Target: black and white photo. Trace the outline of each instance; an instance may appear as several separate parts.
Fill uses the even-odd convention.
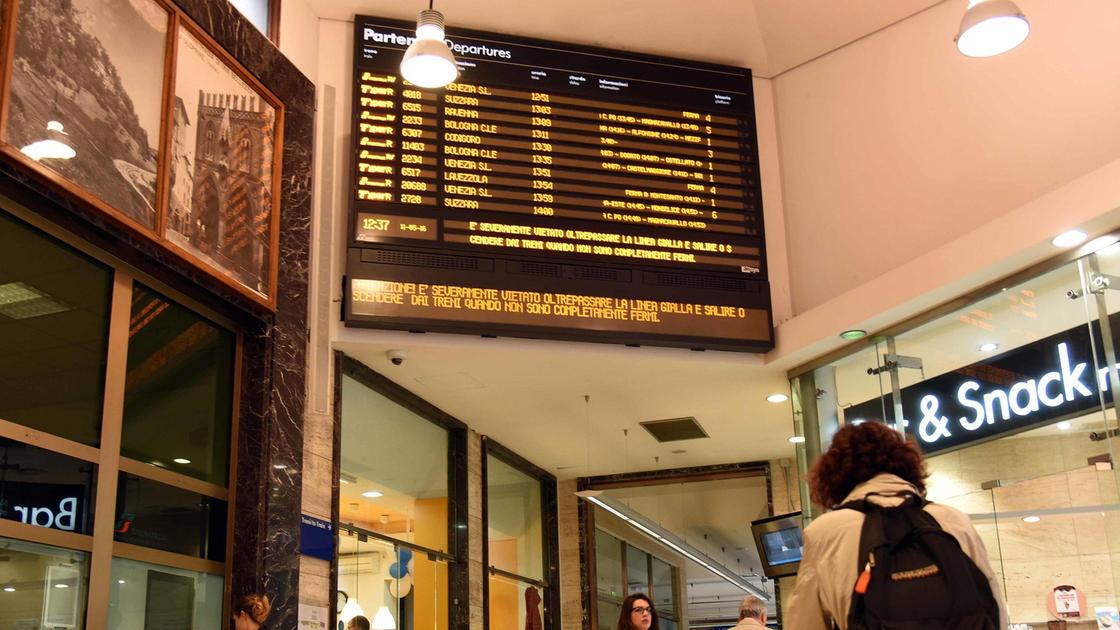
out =
[[[18,5],[7,133],[7,142],[143,227],[154,230],[157,222],[156,179],[162,110],[164,65],[169,13],[154,0],[21,0]]]
[[[179,28],[173,111],[173,129],[170,202],[167,212],[167,239],[261,296],[269,297],[273,217],[274,149],[277,113],[275,108],[186,28]]]

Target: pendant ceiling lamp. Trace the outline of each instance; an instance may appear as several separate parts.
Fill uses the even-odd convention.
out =
[[[989,57],[1001,54],[1015,48],[1026,39],[1030,31],[1030,25],[1025,16],[1016,4],[1010,0],[970,0],[969,6],[963,18],[955,41],[959,52],[970,57]]]
[[[451,83],[458,77],[458,70],[454,56],[445,41],[444,20],[443,14],[433,9],[430,1],[429,9],[422,10],[418,18],[415,41],[409,46],[404,55],[400,67],[402,77],[409,82],[424,88],[441,88]]]

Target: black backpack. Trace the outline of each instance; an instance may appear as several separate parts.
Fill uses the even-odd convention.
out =
[[[922,508],[929,503],[922,497],[907,493],[902,504],[894,507],[879,506],[864,499],[843,504],[841,508],[854,509],[866,514],[861,531],[858,565],[859,576],[854,587],[848,617],[848,630],[930,630],[940,628],[963,630],[999,630],[999,608],[986,577],[973,561],[964,553],[955,537],[944,531],[933,517]]]

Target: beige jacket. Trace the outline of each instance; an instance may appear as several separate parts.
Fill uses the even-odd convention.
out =
[[[794,630],[831,630],[833,622],[842,630],[846,630],[851,593],[858,575],[857,560],[860,536],[864,515],[856,510],[841,509],[826,513],[814,520],[803,532],[803,554],[794,591],[783,611],[786,615],[785,627]],[[999,585],[994,576],[984,544],[972,526],[967,515],[949,506],[931,503],[925,509],[944,529],[956,538],[964,551],[987,577],[1000,608],[1000,629],[1008,626],[1007,612]],[[899,477],[889,474],[880,474],[855,488],[843,502],[862,499],[871,493],[917,492],[913,486]],[[868,500],[881,505],[898,505],[902,498],[873,496]]]
[[[753,618],[748,617],[740,620],[731,630],[764,630],[768,627]]]

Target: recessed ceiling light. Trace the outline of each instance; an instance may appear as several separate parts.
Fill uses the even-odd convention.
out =
[[[366,491],[368,492],[363,492],[361,496],[368,498],[378,498],[383,496],[383,493],[378,491]]]
[[[69,585],[64,583],[58,583],[53,586],[56,588],[62,589],[69,588]]]
[[[777,404],[778,403],[782,403],[789,400],[789,396],[785,394],[781,393],[775,393],[767,396],[766,401]]]
[[[0,285],[0,315],[19,320],[58,313],[73,310],[70,306],[54,298],[41,290],[21,282],[13,282]]]
[[[993,352],[999,348],[999,344],[992,342],[986,342],[978,346],[978,350],[982,352]]]
[[[181,458],[176,458],[172,460],[172,461],[177,464],[186,465],[191,463],[191,459]]]
[[[1084,231],[1074,229],[1064,232],[1055,237],[1051,240],[1051,244],[1056,247],[1065,248],[1072,247],[1080,244],[1086,240],[1088,236]]]
[[[805,443],[805,436],[791,436],[788,440],[790,443],[794,444]]]
[[[4,587],[3,590],[5,592],[14,592],[17,590],[13,587],[9,586],[8,587]]]
[[[1042,519],[1038,516],[1031,515],[1033,516],[1027,516],[1023,517],[1022,521],[1029,523],[1037,523]]]
[[[125,584],[126,582],[125,580],[121,579],[122,580],[118,580],[118,584]]]
[[[1072,426],[1072,423],[1069,421],[1062,421],[1057,424],[1057,428],[1060,430],[1065,431],[1069,430]]]
[[[840,337],[846,340],[855,340],[860,339],[866,336],[867,332],[865,330],[855,329],[851,329],[840,333]]]

